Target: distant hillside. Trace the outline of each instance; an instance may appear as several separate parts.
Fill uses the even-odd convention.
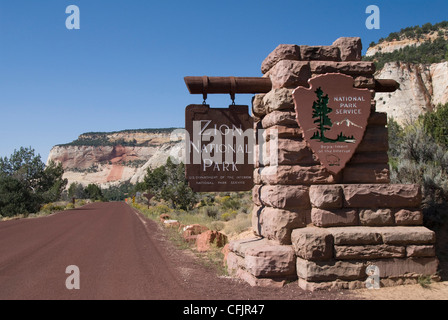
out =
[[[138,146],[150,146],[150,139],[146,139],[148,134],[170,134],[174,130],[179,128],[159,128],[155,129],[131,129],[109,132],[90,132],[82,134],[74,141],[64,144],[60,144],[56,146],[118,146],[116,145],[133,147]],[[144,137],[142,138],[138,139],[138,137]]]
[[[375,76],[378,79],[394,79],[400,84],[400,89],[392,93],[377,93],[375,97],[377,110],[386,113],[402,124],[414,120],[420,115],[437,109],[439,105],[445,105],[448,101],[448,20],[434,24],[428,23],[421,26],[408,27],[392,33],[387,37],[371,44],[363,60],[375,62],[377,69]]]
[[[147,168],[153,168],[163,165],[171,154],[178,154],[184,144],[179,140],[171,141],[171,132],[177,128],[163,128],[161,129],[144,129],[126,130],[111,132],[93,132],[81,134],[77,140],[66,144],[58,145],[52,148],[49,155],[48,162],[51,160],[62,163],[65,172],[63,177],[69,180],[68,187],[73,181],[85,185],[92,183],[98,184],[103,188],[128,182],[135,183],[142,180]]]
[[[422,26],[417,26],[405,28],[398,32],[391,33],[387,38],[382,38],[376,43],[372,42],[364,58],[367,61],[374,61],[378,70],[383,68],[386,63],[391,62],[399,62],[419,64],[428,64],[439,63],[448,60],[448,21],[444,21],[433,25],[430,22]]]

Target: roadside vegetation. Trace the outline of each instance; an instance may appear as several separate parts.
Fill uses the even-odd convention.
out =
[[[414,183],[422,186],[423,199],[422,208],[424,216],[424,225],[436,232],[437,244],[437,255],[443,264],[448,262],[448,139],[448,103],[437,107],[435,112],[427,113],[414,122],[401,126],[392,119],[389,119],[388,127],[389,131],[389,158],[391,173],[391,183]]]

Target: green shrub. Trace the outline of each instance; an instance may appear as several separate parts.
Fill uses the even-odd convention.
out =
[[[228,221],[234,219],[237,215],[238,214],[236,210],[230,210],[226,212],[221,215],[221,219],[225,221]]]
[[[67,204],[65,208],[66,210],[70,210],[75,208],[74,204],[70,202],[70,203]]]

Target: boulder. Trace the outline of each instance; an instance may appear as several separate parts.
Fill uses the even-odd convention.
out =
[[[194,225],[189,225],[183,228],[183,232],[182,234],[184,239],[188,242],[192,242],[190,237],[194,237],[194,242],[196,241],[197,235],[201,234],[203,232],[208,230],[208,228],[204,226],[197,224],[192,224]],[[189,239],[188,241],[186,240]]]
[[[227,236],[217,231],[212,230],[208,230],[199,234],[196,241],[197,249],[200,252],[204,252],[210,250],[212,244],[219,248],[224,247],[224,246],[227,242]]]

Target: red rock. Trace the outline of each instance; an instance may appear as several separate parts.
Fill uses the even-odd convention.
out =
[[[246,250],[245,259],[245,263],[246,271],[257,277],[274,277],[296,275],[295,256],[292,246],[269,244],[267,245],[260,245]]]
[[[266,111],[265,106],[263,102],[263,97],[264,99],[265,94],[256,94],[252,100],[252,111],[254,116],[261,118],[266,115]]]
[[[270,158],[271,163],[276,163],[273,161],[277,160],[278,165],[318,165],[320,164],[313,153],[304,140],[290,139],[278,139],[277,144],[278,148],[277,159],[273,158],[271,153]]]
[[[340,37],[331,45],[339,48],[340,52],[340,57],[342,61],[360,61],[362,58],[362,45],[361,38],[357,37]]]
[[[436,255],[435,249],[435,245],[410,245],[406,247],[406,256],[409,257],[432,257]]]
[[[263,118],[261,122],[264,129],[270,128],[270,127],[278,125],[285,126],[293,126],[298,127],[296,119],[296,115],[294,111],[272,111],[274,112],[270,113]]]
[[[307,228],[296,229],[292,232],[291,236],[291,240],[297,256],[307,260],[311,260],[315,261],[322,260],[330,260],[333,255],[333,238],[331,234],[325,229],[321,228],[309,227],[305,227]]]
[[[361,225],[370,226],[384,226],[393,225],[394,221],[392,213],[390,209],[374,209],[376,210],[368,209],[362,209],[364,210],[360,210],[359,216],[360,222]]]
[[[189,225],[183,228],[183,235],[184,239],[186,239],[191,236],[196,236],[202,233],[203,232],[208,230],[208,228],[204,226],[197,224],[192,224],[194,225]]]
[[[291,245],[291,233],[293,229],[305,227],[306,225],[305,221],[307,210],[296,209],[294,210],[288,210],[265,207],[254,207],[252,214],[252,227],[256,234],[264,237],[270,240],[274,240],[283,245]]]
[[[352,184],[343,186],[346,207],[356,208],[371,207],[384,208],[417,207],[420,205],[422,197],[420,186],[416,185],[390,184]]]
[[[423,223],[423,215],[422,211],[418,210],[413,210],[401,209],[394,214],[395,218],[395,224],[405,226],[410,225],[408,226],[415,225],[422,225]]]
[[[281,125],[275,125],[265,130],[267,131],[266,132],[266,141],[270,141],[271,135],[277,135],[278,139],[302,139],[303,137],[303,132],[300,128],[296,127],[289,127]]]
[[[285,60],[280,63],[279,66],[272,69],[269,75],[272,85],[272,89],[287,88],[291,90],[298,86],[307,86],[307,80],[312,77],[312,75],[307,64],[308,63],[300,62],[293,63],[293,61],[289,61]]]
[[[269,185],[261,187],[260,195],[260,199],[263,204],[272,207],[282,209],[310,209],[309,192],[309,188],[305,186],[294,186],[278,185],[272,186]]]
[[[263,62],[261,68],[262,73],[264,74],[270,70],[277,63],[282,60],[300,60],[300,48],[296,45],[281,44],[269,54]]]
[[[407,274],[428,275],[434,275],[437,271],[438,263],[438,259],[435,257],[422,257],[420,258],[390,259],[386,259],[372,260],[371,263],[375,265],[379,268],[380,274],[380,278],[389,277],[396,277],[403,276]]]
[[[342,208],[343,200],[343,191],[341,186],[331,185],[314,185],[310,187],[310,200],[313,207],[324,209],[333,209]]]
[[[358,183],[371,184],[375,183],[382,184],[387,184],[390,182],[390,178],[389,163],[362,163],[360,164],[349,164],[343,169],[342,176],[342,183]]]
[[[405,257],[406,250],[404,246],[393,246],[387,245],[381,244],[383,245],[375,245],[353,246],[335,246],[334,249],[336,259],[344,260],[357,259],[370,259],[393,258],[401,258]]]
[[[330,209],[326,210],[315,208],[313,208],[311,212],[312,223],[318,227],[324,227],[347,226],[352,226],[357,225],[358,219],[358,215],[356,210],[344,209]]]
[[[314,74],[337,73],[341,73],[349,75],[362,75],[360,74],[369,75],[373,75],[375,72],[375,64],[372,62],[362,61],[364,62],[341,62],[319,61],[311,61],[310,66],[311,72]]]
[[[282,60],[275,65],[270,71],[269,74],[272,84],[272,89],[285,88],[289,88],[293,89],[299,86],[308,86],[308,81],[311,77],[311,71],[310,66],[308,62],[297,61],[287,60]]]
[[[323,61],[340,61],[340,51],[338,47],[328,46],[311,46],[302,45],[300,48],[301,60],[306,61],[316,60]]]
[[[208,230],[199,234],[196,241],[197,249],[200,252],[204,252],[210,250],[211,244],[215,244],[219,248],[224,246],[227,242],[227,236],[217,231]]]
[[[261,169],[258,173],[262,182],[266,184],[277,185],[277,184],[286,185],[297,185],[301,184],[305,185],[320,184],[329,184],[335,182],[334,178],[323,166],[319,165],[306,167],[297,165],[291,166],[280,165],[275,167],[266,167]]]
[[[279,89],[274,89],[269,92],[264,96],[263,101],[263,106],[265,107],[266,113],[270,113],[277,110],[289,110],[294,111],[295,105],[294,107],[294,102],[292,96],[292,90],[285,88],[277,88]]]

